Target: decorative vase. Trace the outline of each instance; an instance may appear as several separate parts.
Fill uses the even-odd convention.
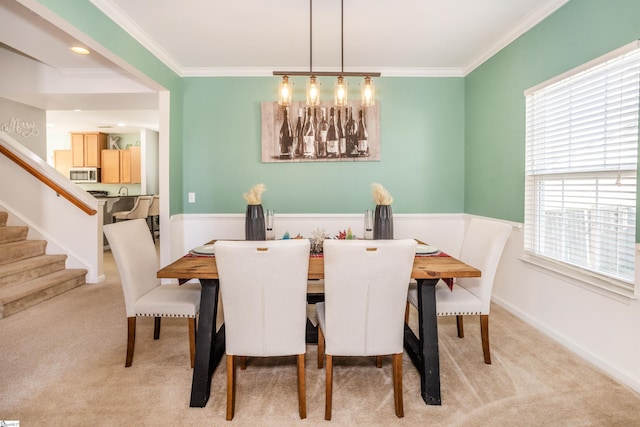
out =
[[[245,239],[254,241],[261,240],[266,240],[265,221],[262,204],[256,205],[247,205],[245,220]]]
[[[386,239],[393,240],[393,221],[391,205],[377,205],[375,210],[374,217],[373,239]]]

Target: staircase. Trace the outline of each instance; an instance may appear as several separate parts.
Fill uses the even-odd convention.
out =
[[[7,212],[0,211],[0,319],[21,311],[85,283],[86,269],[65,269],[66,255],[45,255],[46,241],[42,240],[26,240],[29,227],[21,226],[6,226],[8,216]]]

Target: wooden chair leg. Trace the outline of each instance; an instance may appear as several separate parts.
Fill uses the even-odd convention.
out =
[[[240,365],[240,369],[242,370],[246,370],[247,362],[247,356],[239,356]]]
[[[317,365],[318,369],[322,369],[323,365],[323,362],[325,354],[325,341],[324,336],[322,330],[318,324],[317,332],[318,330],[318,346],[317,361]]]
[[[394,395],[395,411],[398,418],[402,418],[404,416],[403,407],[403,397],[402,374],[402,353],[398,354],[392,354],[392,362]]]
[[[234,415],[235,405],[235,392],[236,384],[235,365],[235,360],[233,355],[226,355],[227,373],[227,397],[226,420],[228,421],[232,420]]]
[[[333,368],[332,355],[326,354],[326,365],[325,369],[326,373],[326,389],[325,412],[325,420],[331,420],[332,404],[332,386]]]
[[[377,357],[376,355],[376,364],[377,368],[382,368],[382,356],[378,355]]]
[[[188,318],[189,335],[190,357],[190,364],[192,369],[194,368],[195,358],[196,336],[196,328],[197,330],[196,322],[196,318]]]
[[[161,317],[155,317],[154,320],[154,340],[158,340],[160,336],[161,322]]]
[[[456,318],[458,337],[460,338],[464,338],[464,333],[463,316],[461,315],[457,315]]]
[[[134,352],[135,342],[136,321],[136,317],[128,317],[128,333],[127,346],[125,367],[129,367],[132,365],[132,361]]]
[[[306,396],[305,373],[305,354],[298,354],[297,359],[298,388],[299,414],[301,419],[306,419]]]
[[[485,364],[491,364],[490,350],[489,337],[489,315],[480,315],[481,329],[481,334],[483,350]]]

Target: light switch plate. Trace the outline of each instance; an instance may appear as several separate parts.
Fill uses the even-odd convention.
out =
[[[195,193],[193,192],[189,192],[188,195],[188,199],[189,203],[195,203]]]

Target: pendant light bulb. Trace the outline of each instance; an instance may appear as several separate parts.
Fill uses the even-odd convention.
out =
[[[343,76],[338,76],[337,80],[334,87],[334,102],[335,106],[343,107],[347,105],[348,91],[348,85]]]
[[[361,89],[362,105],[365,106],[371,106],[375,104],[375,87],[373,82],[371,78],[368,76],[364,78],[364,79],[361,85]]]
[[[316,81],[316,76],[311,75],[307,87],[307,106],[320,106],[320,92],[319,83]]]
[[[293,90],[291,89],[293,84],[289,82],[289,78],[285,75],[279,85],[279,91],[278,104],[282,106],[288,106],[291,104],[292,94]]]

